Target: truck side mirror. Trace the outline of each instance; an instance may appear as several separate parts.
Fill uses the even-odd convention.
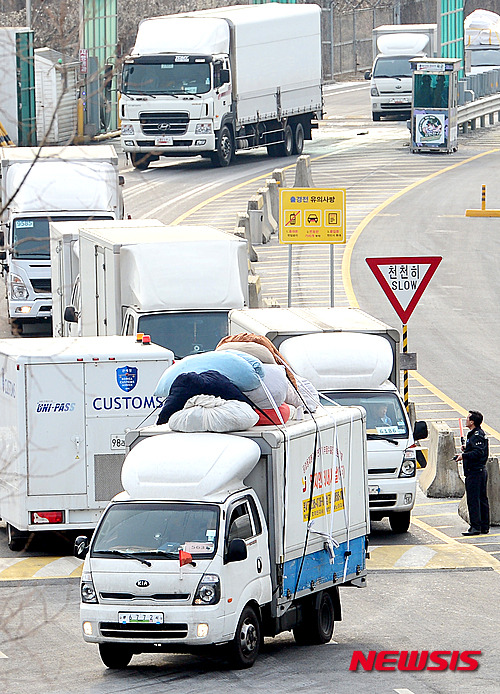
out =
[[[65,308],[64,315],[64,320],[67,322],[73,323],[77,323],[78,322],[78,318],[76,310],[74,306],[68,306]]]
[[[428,429],[426,421],[417,421],[414,426],[413,435],[414,439],[418,441],[419,440],[424,439],[428,437]]]
[[[119,175],[118,178],[118,182],[120,186],[124,186],[125,184],[125,179],[123,175]]]
[[[371,71],[366,71],[364,74],[364,79],[366,80],[370,80],[372,75]]]
[[[220,84],[222,85],[230,82],[230,74],[228,69],[222,69],[220,72]]]
[[[235,538],[230,542],[226,556],[226,563],[241,561],[246,559],[248,555],[247,552],[247,548],[246,544],[244,540],[239,538]]]
[[[75,557],[83,560],[87,554],[89,549],[89,540],[87,536],[78,536],[75,540],[74,546],[74,550],[73,552]]]

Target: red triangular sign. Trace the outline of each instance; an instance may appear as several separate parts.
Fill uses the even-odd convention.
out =
[[[426,257],[402,257],[380,258],[366,258],[366,261],[403,324],[407,323],[420,298],[435,272],[443,257],[433,256]]]

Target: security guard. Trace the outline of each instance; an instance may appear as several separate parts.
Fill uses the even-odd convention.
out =
[[[466,425],[469,430],[466,443],[462,448],[462,453],[455,456],[458,461],[462,460],[465,480],[466,497],[469,514],[470,528],[461,534],[465,536],[470,536],[488,533],[490,521],[489,506],[487,495],[487,475],[486,464],[488,457],[488,441],[484,432],[480,427],[484,417],[479,411],[470,411],[466,420]]]

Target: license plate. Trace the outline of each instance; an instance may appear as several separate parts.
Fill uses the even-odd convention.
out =
[[[134,613],[124,612],[118,614],[118,620],[120,624],[148,623],[153,624],[162,624],[164,620],[163,613]]]
[[[155,138],[155,144],[158,145],[173,145],[173,137],[171,136],[159,136]]]
[[[400,99],[392,99],[391,98],[390,103],[395,104],[406,104],[410,103],[408,98],[402,98]]]
[[[378,486],[369,485],[368,490],[370,495],[375,495],[380,493],[380,487]]]

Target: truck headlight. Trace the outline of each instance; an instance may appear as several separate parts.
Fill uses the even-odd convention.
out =
[[[379,94],[378,90],[376,86],[372,86],[374,87],[371,87],[371,92],[370,90],[371,96],[379,96]]]
[[[80,587],[81,593],[81,599],[83,603],[98,603],[97,596],[93,582],[90,574],[87,574],[84,578],[82,575],[82,579]]]
[[[197,123],[195,127],[195,134],[211,134],[212,132],[212,124],[210,123]]]
[[[403,461],[399,475],[399,477],[411,477],[415,476],[416,472],[416,453],[414,449],[407,449],[404,454]]]
[[[11,299],[27,299],[29,295],[28,290],[22,278],[14,274],[10,275]]]
[[[195,594],[193,602],[194,605],[213,605],[218,603],[220,599],[220,580],[218,575],[212,574],[204,574],[201,579]]]
[[[134,134],[134,128],[132,124],[127,124],[123,125],[122,123],[121,130],[121,134],[125,136],[135,135]]]

